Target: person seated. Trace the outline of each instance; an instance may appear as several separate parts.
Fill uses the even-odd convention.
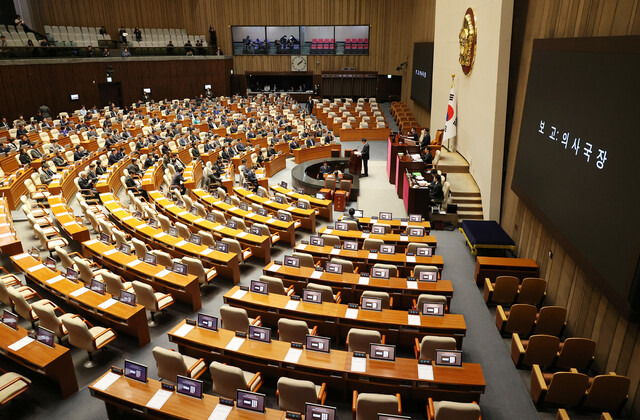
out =
[[[236,149],[240,152],[245,152],[247,150],[245,146],[241,143],[239,141],[236,145]]]
[[[82,160],[84,157],[88,156],[88,152],[80,145],[77,145],[75,149],[74,156],[74,160],[77,161]]]
[[[78,185],[81,190],[86,190],[91,191],[92,195],[93,193],[94,198],[98,198],[99,194],[94,185],[95,184],[95,180],[93,180],[89,179],[87,173],[83,171],[83,172],[80,173],[80,177],[78,180]]]
[[[324,179],[325,174],[330,174],[331,172],[331,168],[329,167],[327,162],[325,161],[319,170],[319,174],[318,179]]]
[[[355,221],[357,225],[358,230],[362,230],[362,226],[359,221],[354,215],[355,215],[355,209],[353,208],[349,208],[348,210],[348,214],[342,217],[342,220],[346,220]]]
[[[315,146],[315,142],[313,138],[310,136],[306,138],[305,143],[306,147],[308,148],[313,147]]]
[[[298,149],[300,149],[300,146],[296,139],[293,139],[289,144],[290,152],[293,152],[293,150]]]
[[[43,155],[42,154],[39,149],[35,148],[34,148],[29,151],[29,153],[31,158],[33,159],[37,159],[42,158]]]
[[[176,170],[176,172],[171,181],[170,190],[175,189],[179,189],[182,195],[186,193],[186,189],[184,186],[185,179],[183,176],[183,169],[181,168]]]
[[[85,172],[87,172],[87,175],[88,179],[96,181],[98,178],[98,176],[96,172],[96,164],[97,163],[93,162],[91,164],[90,162],[89,169]]]
[[[127,169],[130,175],[136,177],[134,176],[138,176],[138,177],[142,175],[142,172],[138,164],[138,159],[136,158],[132,158],[131,162],[127,167]]]
[[[440,176],[435,169],[432,171],[433,177],[433,181],[429,184],[430,192],[430,199],[432,202],[432,204],[440,203],[443,201],[444,197],[443,189]]]
[[[255,173],[255,171],[256,167],[254,165],[254,168],[248,170],[245,176],[246,182],[248,182],[252,186],[251,190],[255,193],[257,193],[259,185],[257,177]]]
[[[428,146],[426,146],[421,149],[421,156],[425,166],[427,166],[431,164],[433,160],[433,157]]]
[[[47,162],[43,161],[43,164],[39,170],[39,174],[41,182],[47,185],[50,184],[55,174],[49,167],[46,163]]]
[[[61,151],[56,151],[58,152],[55,152],[54,156],[51,161],[52,161],[57,168],[62,168],[68,166],[68,162],[61,156]]]
[[[31,163],[32,159],[27,153],[26,147],[21,147],[19,155],[19,160],[22,165],[27,165]]]

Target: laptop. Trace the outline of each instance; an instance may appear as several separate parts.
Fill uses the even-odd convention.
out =
[[[18,315],[6,309],[5,308],[3,312],[2,323],[5,325],[13,329],[13,330],[17,330],[18,324]]]
[[[379,220],[385,220],[389,221],[392,220],[392,213],[390,212],[379,212]]]
[[[248,391],[238,389],[237,392],[236,406],[238,408],[261,413],[265,413],[265,394],[256,393]]]
[[[395,361],[396,353],[396,346],[394,345],[378,344],[370,343],[370,351],[369,355],[370,359],[376,360],[391,361]]]
[[[266,282],[261,281],[257,280],[251,280],[250,288],[251,292],[262,294],[268,294],[268,283]]]
[[[362,297],[361,300],[361,307],[363,310],[382,311],[382,299],[380,298],[368,297]]]
[[[119,248],[118,249],[120,252],[128,256],[132,255],[131,254],[132,246],[125,243],[121,243]]]
[[[348,224],[344,222],[336,222],[335,225],[335,230],[344,231],[348,231]]]
[[[419,214],[409,214],[409,222],[415,222],[417,223],[422,222],[422,216]]]
[[[201,246],[202,242],[202,238],[200,235],[192,233],[189,238],[189,242],[195,245],[200,246]]]
[[[176,262],[174,262],[172,271],[176,273],[177,274],[185,276],[187,275],[187,265],[182,263]]]
[[[438,274],[437,270],[433,270],[435,271],[420,271],[418,280],[422,282],[437,282]]]
[[[379,253],[382,254],[386,254],[391,255],[395,254],[395,245],[389,245],[383,244],[380,246]]]
[[[297,203],[297,207],[301,209],[305,210],[309,209],[309,207],[308,203],[299,201]]]
[[[388,268],[384,268],[374,267],[371,270],[371,278],[389,279],[390,274]]]
[[[147,366],[139,363],[128,360],[125,360],[124,367],[124,376],[131,379],[145,383],[147,382]]]
[[[422,306],[421,311],[422,315],[431,316],[444,316],[445,308],[444,303],[428,302],[424,302]]]
[[[330,338],[321,336],[306,335],[305,344],[305,348],[308,350],[321,352],[326,353],[330,353]]]
[[[284,259],[284,265],[287,266],[297,268],[301,267],[300,266],[300,258],[292,256],[285,256]]]
[[[408,236],[420,237],[424,236],[424,229],[421,227],[414,227],[408,229]]]
[[[101,295],[104,295],[106,290],[106,284],[94,278],[91,281],[90,286],[90,290]]]
[[[283,204],[284,202],[283,198],[279,196],[275,196],[273,200],[279,204]]]
[[[249,326],[248,338],[251,340],[259,341],[267,343],[270,343],[271,339],[271,331],[269,328],[252,325]]]
[[[438,366],[443,366],[462,367],[462,350],[446,350],[436,349],[435,360],[435,364]]]
[[[317,236],[311,236],[309,239],[310,246],[311,245],[322,247],[324,246],[324,238]]]
[[[244,211],[248,211],[248,204],[244,202],[240,202],[239,206],[238,206],[240,209]]]
[[[362,218],[364,217],[363,210],[356,209],[354,213],[354,217],[358,218]]]
[[[418,247],[416,250],[416,255],[418,256],[422,256],[431,257],[433,254],[433,247],[428,247],[424,246],[426,247]]]
[[[134,293],[126,291],[127,290],[121,289],[120,294],[119,301],[130,306],[135,306],[136,304],[136,296]]]
[[[305,403],[305,420],[336,420],[336,408],[328,406],[311,403]]]
[[[155,266],[157,263],[157,257],[156,255],[149,252],[146,252],[144,256],[143,261],[148,264]]]
[[[181,375],[177,375],[177,381],[176,392],[180,394],[189,396],[195,398],[202,399],[203,395],[203,381],[198,380],[186,377]]]
[[[56,344],[54,342],[55,338],[54,332],[44,327],[40,326],[37,328],[36,339],[37,341],[49,347],[53,348]]]
[[[318,290],[304,289],[303,290],[302,301],[305,302],[315,303],[320,304],[322,303],[322,292]]]
[[[288,185],[287,182],[283,181],[281,181],[280,184],[281,187],[285,189],[286,189]]]
[[[373,234],[384,235],[385,233],[385,228],[381,226],[373,226],[371,232]]]
[[[69,267],[67,269],[65,277],[69,280],[75,283],[79,282],[78,281],[78,272]]]
[[[358,249],[358,243],[357,241],[345,240],[343,244],[343,248],[344,250],[357,251]]]
[[[133,217],[140,220],[142,219],[142,213],[140,211],[136,211],[133,213]]]
[[[153,218],[149,218],[147,223],[148,223],[149,226],[153,228],[157,228],[159,227],[159,223],[157,219]]]
[[[216,331],[218,330],[218,318],[214,316],[208,315],[209,314],[198,313],[197,325],[201,328]]]
[[[342,274],[343,272],[343,268],[342,264],[333,262],[326,262],[325,267],[325,271],[329,273],[338,274]]]
[[[45,261],[45,266],[49,269],[53,271],[57,270],[56,269],[56,261],[55,259],[51,257],[47,257]]]

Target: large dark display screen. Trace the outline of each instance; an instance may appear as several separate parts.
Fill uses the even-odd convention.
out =
[[[432,88],[433,58],[434,44],[431,42],[414,43],[412,78],[411,91],[410,98],[430,111],[431,108]]]
[[[640,159],[640,137],[638,130],[640,91],[640,37],[610,37],[605,38],[538,40],[534,42],[512,188],[520,198],[541,220],[581,267],[587,277],[594,279],[615,305],[627,302],[637,309],[639,303],[632,290],[637,275],[640,250],[640,182],[638,174]]]

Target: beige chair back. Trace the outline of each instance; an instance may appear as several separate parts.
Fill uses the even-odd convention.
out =
[[[93,278],[93,272],[90,265],[88,261],[80,258],[75,257],[75,261],[79,271],[78,277],[86,284],[90,284],[90,283]]]
[[[451,337],[433,336],[424,336],[420,343],[420,359],[427,360],[435,360],[435,350],[456,350],[456,342],[455,338]]]
[[[308,289],[320,291],[322,292],[322,301],[325,302],[335,302],[335,295],[334,297],[333,291],[331,287],[326,285],[322,285],[314,283],[308,283],[307,286]]]
[[[273,276],[261,275],[259,280],[268,283],[268,292],[282,295],[286,294],[286,290],[283,283],[282,279]]]
[[[434,402],[434,408],[435,420],[479,420],[481,415],[480,405],[473,403],[466,403],[447,401]]]
[[[298,257],[300,260],[300,265],[301,267],[305,267],[314,268],[315,265],[314,262],[313,256],[307,253],[298,252],[294,251],[291,256]]]
[[[93,337],[86,324],[80,317],[69,317],[62,320],[65,327],[69,332],[68,336],[69,344],[86,351],[91,352],[95,351],[96,349],[94,345]]]
[[[348,333],[347,337],[348,345],[348,352],[364,352],[368,354],[370,350],[370,344],[372,343],[377,344],[381,343],[381,336],[380,332],[373,330],[360,329],[356,328],[351,328]]]
[[[244,262],[244,258],[242,249],[238,240],[224,237],[226,238],[222,238],[222,242],[228,244],[229,246],[229,252],[236,253],[238,256],[239,262]]]
[[[368,420],[377,419],[378,413],[397,414],[398,412],[398,400],[396,396],[392,395],[368,393],[362,393],[358,395],[356,406],[356,413],[355,420]]]
[[[31,306],[33,311],[37,317],[39,321],[39,325],[52,331],[53,331],[56,337],[62,337],[66,335],[67,331],[64,327],[61,321],[55,314],[51,305],[45,305],[39,302],[34,302]]]
[[[185,256],[182,258],[182,262],[187,265],[188,274],[197,275],[199,283],[203,284],[206,283],[206,273],[202,262],[198,259],[193,258]]]
[[[225,304],[220,307],[221,320],[223,328],[233,331],[248,332],[249,322],[250,324],[249,318],[247,313],[245,309],[233,307]]]
[[[157,264],[170,268],[174,267],[173,266],[173,260],[170,254],[167,253],[163,251],[157,250],[152,250],[151,252],[157,256]]]
[[[285,377],[281,377],[277,383],[277,389],[279,396],[279,409],[285,411],[292,411],[302,413],[304,413],[305,407],[305,403],[316,403],[318,398],[315,384],[311,381],[294,379]]]
[[[389,273],[390,277],[398,277],[398,271],[397,266],[389,264],[379,263],[375,263],[377,264],[374,264],[373,268],[385,268],[389,270]]]
[[[156,363],[158,373],[157,373],[160,378],[173,382],[177,382],[177,375],[187,376],[188,368],[182,356],[179,352],[173,351],[157,346],[152,349],[152,353]]]
[[[237,389],[246,390],[247,388],[247,381],[243,371],[238,367],[227,365],[213,361],[210,366],[210,370],[212,377],[213,392],[223,397],[234,399],[237,397]]]
[[[142,241],[136,238],[132,238],[131,242],[135,250],[135,253],[138,258],[144,258],[144,257],[148,250],[145,243]]]
[[[306,337],[309,333],[309,329],[307,323],[301,320],[294,320],[285,318],[281,318],[278,320],[279,340],[281,341],[303,343],[306,341]]]
[[[120,296],[120,293],[125,287],[119,275],[106,271],[101,274],[104,281],[106,285],[106,292],[114,296]]]
[[[144,307],[148,310],[155,313],[158,309],[156,299],[153,288],[149,285],[138,281],[133,281],[132,283],[136,296],[136,302]]]
[[[382,309],[390,309],[390,297],[388,293],[387,292],[367,290],[362,293],[362,298],[374,298],[381,299]]]
[[[69,268],[74,268],[74,262],[64,248],[57,246],[55,249],[56,253],[59,257],[61,262],[62,267],[66,269]]]
[[[339,237],[335,235],[329,234],[322,234],[321,236],[324,240],[324,245],[333,247],[335,246],[339,246],[341,245],[341,241]]]
[[[354,268],[353,263],[352,261],[338,258],[333,258],[332,257],[331,262],[336,263],[342,265],[342,269],[343,273],[354,273]]]
[[[13,288],[7,288],[8,292],[12,302],[13,302],[15,312],[21,317],[31,322],[37,320],[37,316],[33,311],[31,305],[27,301],[23,295]]]
[[[384,244],[384,241],[381,239],[370,238],[366,238],[363,243],[363,249],[366,250],[373,250],[377,251],[381,248],[379,247]]]

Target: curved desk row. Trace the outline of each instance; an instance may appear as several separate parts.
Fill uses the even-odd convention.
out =
[[[6,197],[0,197],[0,250],[3,254],[10,255],[14,255],[23,252],[22,244],[13,225],[13,222]]]
[[[186,322],[184,320],[169,332],[169,341],[178,344],[180,353],[211,361],[227,362],[251,371],[259,371],[265,375],[274,377],[289,376],[316,381],[320,378],[332,388],[340,389],[344,392],[356,389],[360,392],[402,393],[413,398],[423,398],[428,396],[459,401],[468,401],[477,400],[484,391],[485,383],[480,364],[464,363],[462,367],[451,367],[433,366],[433,379],[429,380],[419,376],[419,365],[417,359],[397,358],[394,362],[374,360],[367,358],[365,372],[353,372],[351,366],[353,353],[333,349],[328,353],[293,349],[290,343],[276,340],[269,343],[245,339],[237,350],[225,349],[230,341],[235,337],[235,333],[229,330],[220,329],[216,332],[198,327],[194,327],[184,334]],[[299,353],[295,361],[294,353]]]
[[[399,234],[377,234],[365,233],[358,230],[353,230],[343,231],[334,229],[330,227],[323,227],[318,232],[319,235],[325,234],[329,234],[337,236],[342,240],[357,240],[361,244],[367,238],[383,240],[386,244],[394,244],[397,251],[406,249],[407,244],[411,242],[429,245],[429,246],[436,247],[437,243],[435,236],[424,236],[418,237]]]
[[[318,216],[328,219],[331,223],[333,219],[333,200],[319,199],[308,194],[301,194],[291,189],[285,188],[279,185],[271,185],[269,188],[275,192],[283,194],[289,198],[295,200],[303,199],[308,200],[312,208],[318,210]]]
[[[275,156],[268,160],[265,160],[264,165],[266,173],[267,178],[270,178],[282,170],[286,168],[286,164],[287,154],[283,153]]]
[[[430,233],[431,225],[429,221],[425,220],[418,222],[412,222],[404,221],[399,219],[385,220],[381,220],[375,217],[362,217],[358,219],[359,223],[366,229],[370,230],[374,224],[385,224],[391,226],[392,231],[396,232],[406,232],[408,225],[423,227],[428,235]],[[340,217],[340,221],[344,216],[344,215]]]
[[[177,257],[188,256],[202,260],[205,267],[214,267],[221,276],[233,280],[235,285],[240,282],[239,262],[238,257],[234,252],[223,253],[203,245],[199,246],[188,242],[188,238],[174,237],[168,234],[161,229],[151,227],[144,221],[134,218],[131,212],[122,208],[122,204],[118,201],[112,193],[99,195],[103,204],[112,218],[126,231],[154,248],[160,248]]]
[[[431,294],[442,295],[446,297],[449,305],[453,295],[453,287],[450,280],[440,280],[433,282],[408,281],[406,278],[394,277],[383,279],[368,277],[363,277],[356,273],[347,273],[337,274],[324,271],[318,271],[309,267],[302,267],[298,268],[276,264],[272,262],[263,269],[263,274],[282,278],[286,288],[292,284],[296,293],[301,296],[303,288],[309,283],[316,283],[331,286],[334,292],[341,291],[342,303],[358,303],[363,292],[369,290],[387,292],[394,300],[394,308],[407,310],[412,307],[413,299],[417,299],[420,294]]]
[[[260,204],[266,209],[270,209],[274,211],[282,210],[287,211],[291,214],[294,220],[299,221],[302,227],[309,230],[314,234],[316,229],[315,210],[313,209],[302,209],[286,204],[280,204],[267,197],[261,197],[248,190],[241,187],[235,187],[233,190],[236,195],[246,200]]]
[[[128,280],[137,280],[151,285],[156,292],[170,293],[174,299],[182,301],[191,305],[193,311],[199,310],[202,306],[198,277],[189,273],[185,276],[177,274],[166,267],[159,264],[155,265],[148,264],[138,259],[137,255],[127,255],[120,252],[112,245],[108,245],[94,239],[82,243],[84,256],[90,257],[101,265],[118,274]]]
[[[82,242],[90,239],[89,229],[84,224],[81,218],[76,218],[72,209],[67,205],[67,201],[60,195],[49,195],[48,200],[51,215],[58,223],[65,233],[74,240]]]
[[[341,144],[329,144],[331,145],[323,146],[321,145],[308,148],[293,149],[293,154],[295,159],[295,163],[298,164],[311,160],[335,157],[340,157],[341,153]]]
[[[461,348],[463,339],[466,334],[466,324],[462,314],[446,314],[438,316],[409,315],[407,311],[388,309],[376,311],[349,308],[348,305],[328,302],[314,303],[292,300],[289,296],[274,294],[263,295],[242,290],[236,285],[224,295],[224,302],[232,306],[243,308],[253,317],[260,315],[265,326],[276,327],[278,320],[282,317],[304,320],[310,324],[318,325],[318,334],[333,337],[337,343],[341,338],[345,338],[350,328],[361,328],[375,330],[386,335],[387,342],[399,345],[411,346],[415,338],[420,338],[425,335],[435,335],[455,337],[458,348]]]
[[[4,196],[9,210],[12,211],[17,209],[21,203],[20,197],[29,194],[26,186],[25,185],[25,181],[30,178],[34,171],[30,166],[25,168],[19,169],[6,178],[0,188],[0,196]]]
[[[103,295],[91,291],[81,282],[76,283],[63,277],[60,271],[47,268],[40,261],[27,253],[11,256],[14,265],[18,271],[23,272],[26,278],[64,301],[87,317],[96,320],[102,325],[110,327],[118,331],[131,336],[137,338],[139,347],[143,347],[150,342],[149,330],[144,306],[138,304],[132,306],[116,301],[107,293]]]

